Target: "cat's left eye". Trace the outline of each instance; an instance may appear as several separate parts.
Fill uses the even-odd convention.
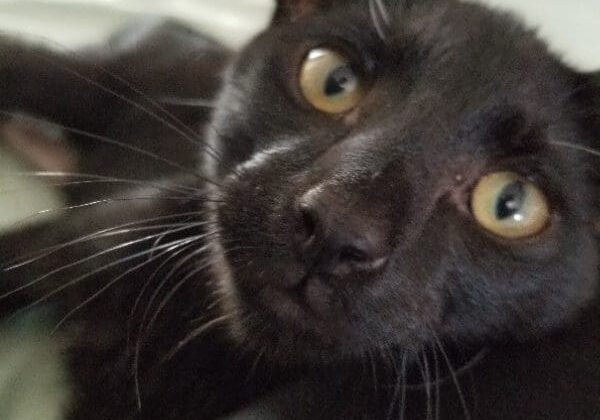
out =
[[[550,210],[548,202],[543,192],[533,183],[512,172],[497,172],[485,176],[481,178],[473,191],[471,199],[471,206],[474,217],[482,227],[499,236],[510,239],[518,239],[533,236],[540,233],[548,226],[550,219]]]
[[[299,82],[301,91],[307,101],[315,108],[323,112],[334,114],[340,114],[351,110],[356,107],[364,95],[365,89],[363,77],[353,64],[352,60],[343,54],[334,50],[326,48],[317,48],[310,51],[304,60],[299,75]]]

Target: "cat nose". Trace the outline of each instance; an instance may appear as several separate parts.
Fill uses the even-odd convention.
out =
[[[354,274],[367,273],[377,271],[383,268],[388,260],[391,248],[388,242],[388,230],[384,221],[379,220],[367,211],[352,208],[339,196],[335,193],[311,190],[300,198],[296,203],[296,215],[298,226],[295,240],[297,249],[301,258],[310,269],[325,274],[342,277]]]

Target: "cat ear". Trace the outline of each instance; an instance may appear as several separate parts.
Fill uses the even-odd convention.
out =
[[[274,24],[287,23],[295,21],[303,17],[317,12],[321,10],[324,10],[330,6],[333,0],[277,0],[276,8],[272,23]]]

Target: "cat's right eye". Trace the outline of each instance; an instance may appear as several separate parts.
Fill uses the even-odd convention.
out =
[[[364,95],[364,82],[363,78],[350,59],[341,53],[327,48],[317,48],[311,50],[305,58],[300,71],[299,80],[301,91],[307,101],[315,108],[323,112],[334,114],[346,113],[356,107]]]
[[[513,172],[496,172],[487,175],[480,179],[472,194],[471,201],[471,207],[475,218],[482,227],[501,237],[509,239],[517,239],[529,237],[538,234],[548,226],[550,219],[550,208],[544,193],[534,184]]]

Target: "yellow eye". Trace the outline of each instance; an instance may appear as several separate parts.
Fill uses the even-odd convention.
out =
[[[536,235],[546,228],[550,220],[550,210],[546,197],[537,186],[512,172],[496,172],[483,177],[475,187],[471,200],[472,211],[476,219],[484,228],[501,237],[512,239],[517,239]]]
[[[328,113],[335,114],[347,112],[354,108],[364,96],[364,86],[360,76],[355,70],[350,60],[338,52],[324,48],[318,48],[310,51],[305,59],[300,72],[300,88],[307,101],[318,110]]]

